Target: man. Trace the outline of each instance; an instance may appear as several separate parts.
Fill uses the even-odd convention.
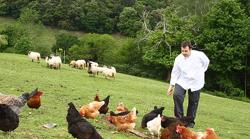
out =
[[[174,113],[177,118],[180,118],[184,116],[183,107],[184,98],[187,90],[188,92],[188,102],[187,117],[189,117],[192,119],[190,123],[189,122],[188,127],[193,128],[195,124],[194,120],[195,120],[197,108],[198,108],[198,104],[200,96],[200,91],[203,87],[205,82],[204,79],[205,75],[205,71],[207,70],[209,64],[209,60],[207,56],[202,52],[200,51],[192,50],[192,46],[190,42],[184,41],[181,45],[181,54],[178,55],[175,59],[175,60],[171,75],[170,84],[167,94],[169,95],[173,95],[174,103]],[[173,89],[174,91],[174,95],[173,93]]]

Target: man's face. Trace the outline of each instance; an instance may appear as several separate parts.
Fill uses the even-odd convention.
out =
[[[191,49],[187,46],[185,47],[181,47],[181,53],[182,53],[184,57],[186,57],[190,56],[191,52]]]

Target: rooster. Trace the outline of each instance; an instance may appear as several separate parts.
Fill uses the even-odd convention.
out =
[[[105,99],[101,100],[105,102],[103,106],[100,106],[102,107],[98,110],[100,113],[101,114],[106,114],[108,112],[109,108],[108,106],[109,104],[110,95],[108,95]],[[97,101],[99,101],[100,103],[100,99],[98,94],[97,93],[94,100]]]
[[[81,139],[102,139],[102,138],[98,132],[96,130],[86,119],[82,117],[76,109],[73,103],[71,102],[67,104],[69,105],[68,112],[66,118],[66,119],[68,123],[68,131],[74,138]]]
[[[111,123],[115,125],[118,131],[124,131],[122,130],[132,129],[130,130],[134,129],[134,128],[136,124],[135,121],[136,123],[136,117],[137,119],[136,113],[136,109],[135,107],[130,111],[128,111],[119,113],[115,113],[111,111],[109,116],[108,119],[110,122]]]
[[[156,107],[158,106],[154,106],[154,110],[153,110],[150,112],[144,115],[142,121],[141,122],[141,126],[142,128],[146,128],[147,126],[147,122],[152,120],[156,117],[157,117],[159,113],[161,116],[164,109],[164,107],[158,108]]]
[[[159,113],[158,116],[152,120],[147,122],[147,127],[149,131],[152,136],[159,136],[160,135],[161,125],[161,117]]]
[[[40,98],[43,94],[43,92],[37,90],[36,92],[33,92],[32,97],[31,96],[27,102],[28,107],[30,108],[34,108],[38,109],[41,105],[41,98]]]
[[[8,105],[4,104],[0,104],[0,130],[7,132],[8,131],[12,131],[16,129],[18,127],[19,123],[19,117]]]
[[[217,139],[217,135],[215,133],[213,128],[207,128],[205,132],[204,133],[200,132],[194,132],[190,130],[184,126],[177,125],[176,128],[176,132],[179,133],[182,139]]]
[[[37,92],[37,87],[35,90],[30,93],[24,93],[20,96],[13,96],[2,94],[0,94],[0,104],[5,104],[9,106],[15,113],[19,115],[19,114],[21,111],[21,107],[23,107],[25,105],[29,98],[35,95],[35,92]]]
[[[106,103],[103,101],[97,102],[99,101],[94,101],[90,103],[81,107],[80,110],[80,115],[85,116],[83,117],[95,119],[96,117],[100,115],[99,109]]]

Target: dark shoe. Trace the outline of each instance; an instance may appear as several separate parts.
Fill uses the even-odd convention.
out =
[[[190,123],[186,126],[189,128],[194,128],[195,124],[194,123]]]

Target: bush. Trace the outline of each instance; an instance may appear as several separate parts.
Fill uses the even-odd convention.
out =
[[[79,45],[75,45],[70,48],[69,50],[69,54],[71,59],[92,59],[93,61],[97,61],[98,63],[105,64],[113,65],[116,62],[114,62],[118,56],[114,56],[116,55],[116,52],[114,52],[118,47],[116,42],[114,38],[110,35],[104,34],[105,35],[95,34],[86,34],[88,35],[84,35],[80,40],[80,41]]]
[[[32,45],[30,39],[27,37],[21,37],[16,43],[14,47],[16,51],[16,53],[23,54],[28,54],[29,51],[32,50]]]
[[[230,91],[230,96],[239,97],[243,97],[244,95],[244,91],[238,88],[231,88]]]

